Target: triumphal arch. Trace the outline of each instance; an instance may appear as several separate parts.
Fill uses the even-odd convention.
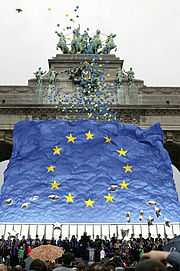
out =
[[[16,122],[22,120],[48,119],[61,118],[73,119],[86,117],[93,118],[96,112],[96,119],[112,119],[113,113],[116,119],[124,123],[130,123],[138,125],[142,127],[147,127],[156,122],[160,122],[162,128],[164,132],[164,143],[171,157],[173,163],[180,171],[180,159],[177,157],[180,152],[180,87],[156,87],[146,86],[144,81],[136,78],[132,67],[128,71],[124,71],[122,59],[115,55],[113,51],[116,47],[112,34],[108,36],[104,46],[100,41],[98,32],[91,38],[86,30],[82,35],[76,28],[71,44],[71,49],[66,44],[65,38],[62,33],[58,33],[59,41],[56,48],[62,50],[56,56],[48,60],[49,66],[49,71],[45,72],[40,68],[34,73],[33,78],[28,80],[28,84],[24,86],[0,86],[0,162],[10,158],[12,147],[12,138],[13,128]]]

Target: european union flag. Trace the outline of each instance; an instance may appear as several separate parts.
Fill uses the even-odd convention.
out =
[[[158,123],[147,129],[142,129],[132,125],[125,125],[115,121],[108,122],[102,121],[84,120],[72,121],[50,120],[48,121],[22,121],[16,124],[14,131],[12,156],[5,174],[5,181],[3,186],[0,200],[1,204],[0,214],[1,222],[41,222],[52,223],[56,222],[67,223],[73,222],[78,223],[119,223],[129,221],[138,223],[140,214],[142,221],[146,221],[149,216],[154,217],[156,222],[162,222],[165,218],[174,222],[179,221],[180,207],[173,179],[170,159],[167,152],[163,146],[163,133]]]

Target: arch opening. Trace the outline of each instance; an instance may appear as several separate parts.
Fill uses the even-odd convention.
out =
[[[0,141],[0,162],[7,160],[9,160],[11,156],[12,150],[12,144],[2,141]]]

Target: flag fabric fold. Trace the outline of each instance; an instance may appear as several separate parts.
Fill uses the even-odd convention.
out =
[[[50,120],[48,121],[22,121],[17,123],[14,129],[12,156],[5,174],[5,179],[0,198],[0,222],[39,223],[53,223],[57,221],[63,223],[110,223],[139,222],[139,217],[142,211],[141,222],[146,221],[150,215],[157,222],[161,222],[167,219],[174,222],[179,222],[180,207],[173,179],[170,157],[163,146],[163,133],[158,123],[149,128],[144,129],[131,125],[125,125],[115,121],[106,122],[89,120],[66,121],[60,120]],[[161,209],[157,216],[157,208]]]

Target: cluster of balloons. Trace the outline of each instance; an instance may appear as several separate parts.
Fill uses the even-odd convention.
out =
[[[66,113],[72,112],[76,112],[84,114],[88,118],[99,120],[109,120],[116,119],[116,113],[112,112],[108,103],[107,102],[109,93],[106,92],[107,85],[103,71],[99,66],[98,61],[98,55],[90,61],[85,61],[81,63],[79,67],[71,69],[66,72],[69,74],[69,78],[73,81],[76,87],[76,90],[73,95],[61,97],[59,104],[59,110]],[[102,66],[102,64],[99,65]]]

